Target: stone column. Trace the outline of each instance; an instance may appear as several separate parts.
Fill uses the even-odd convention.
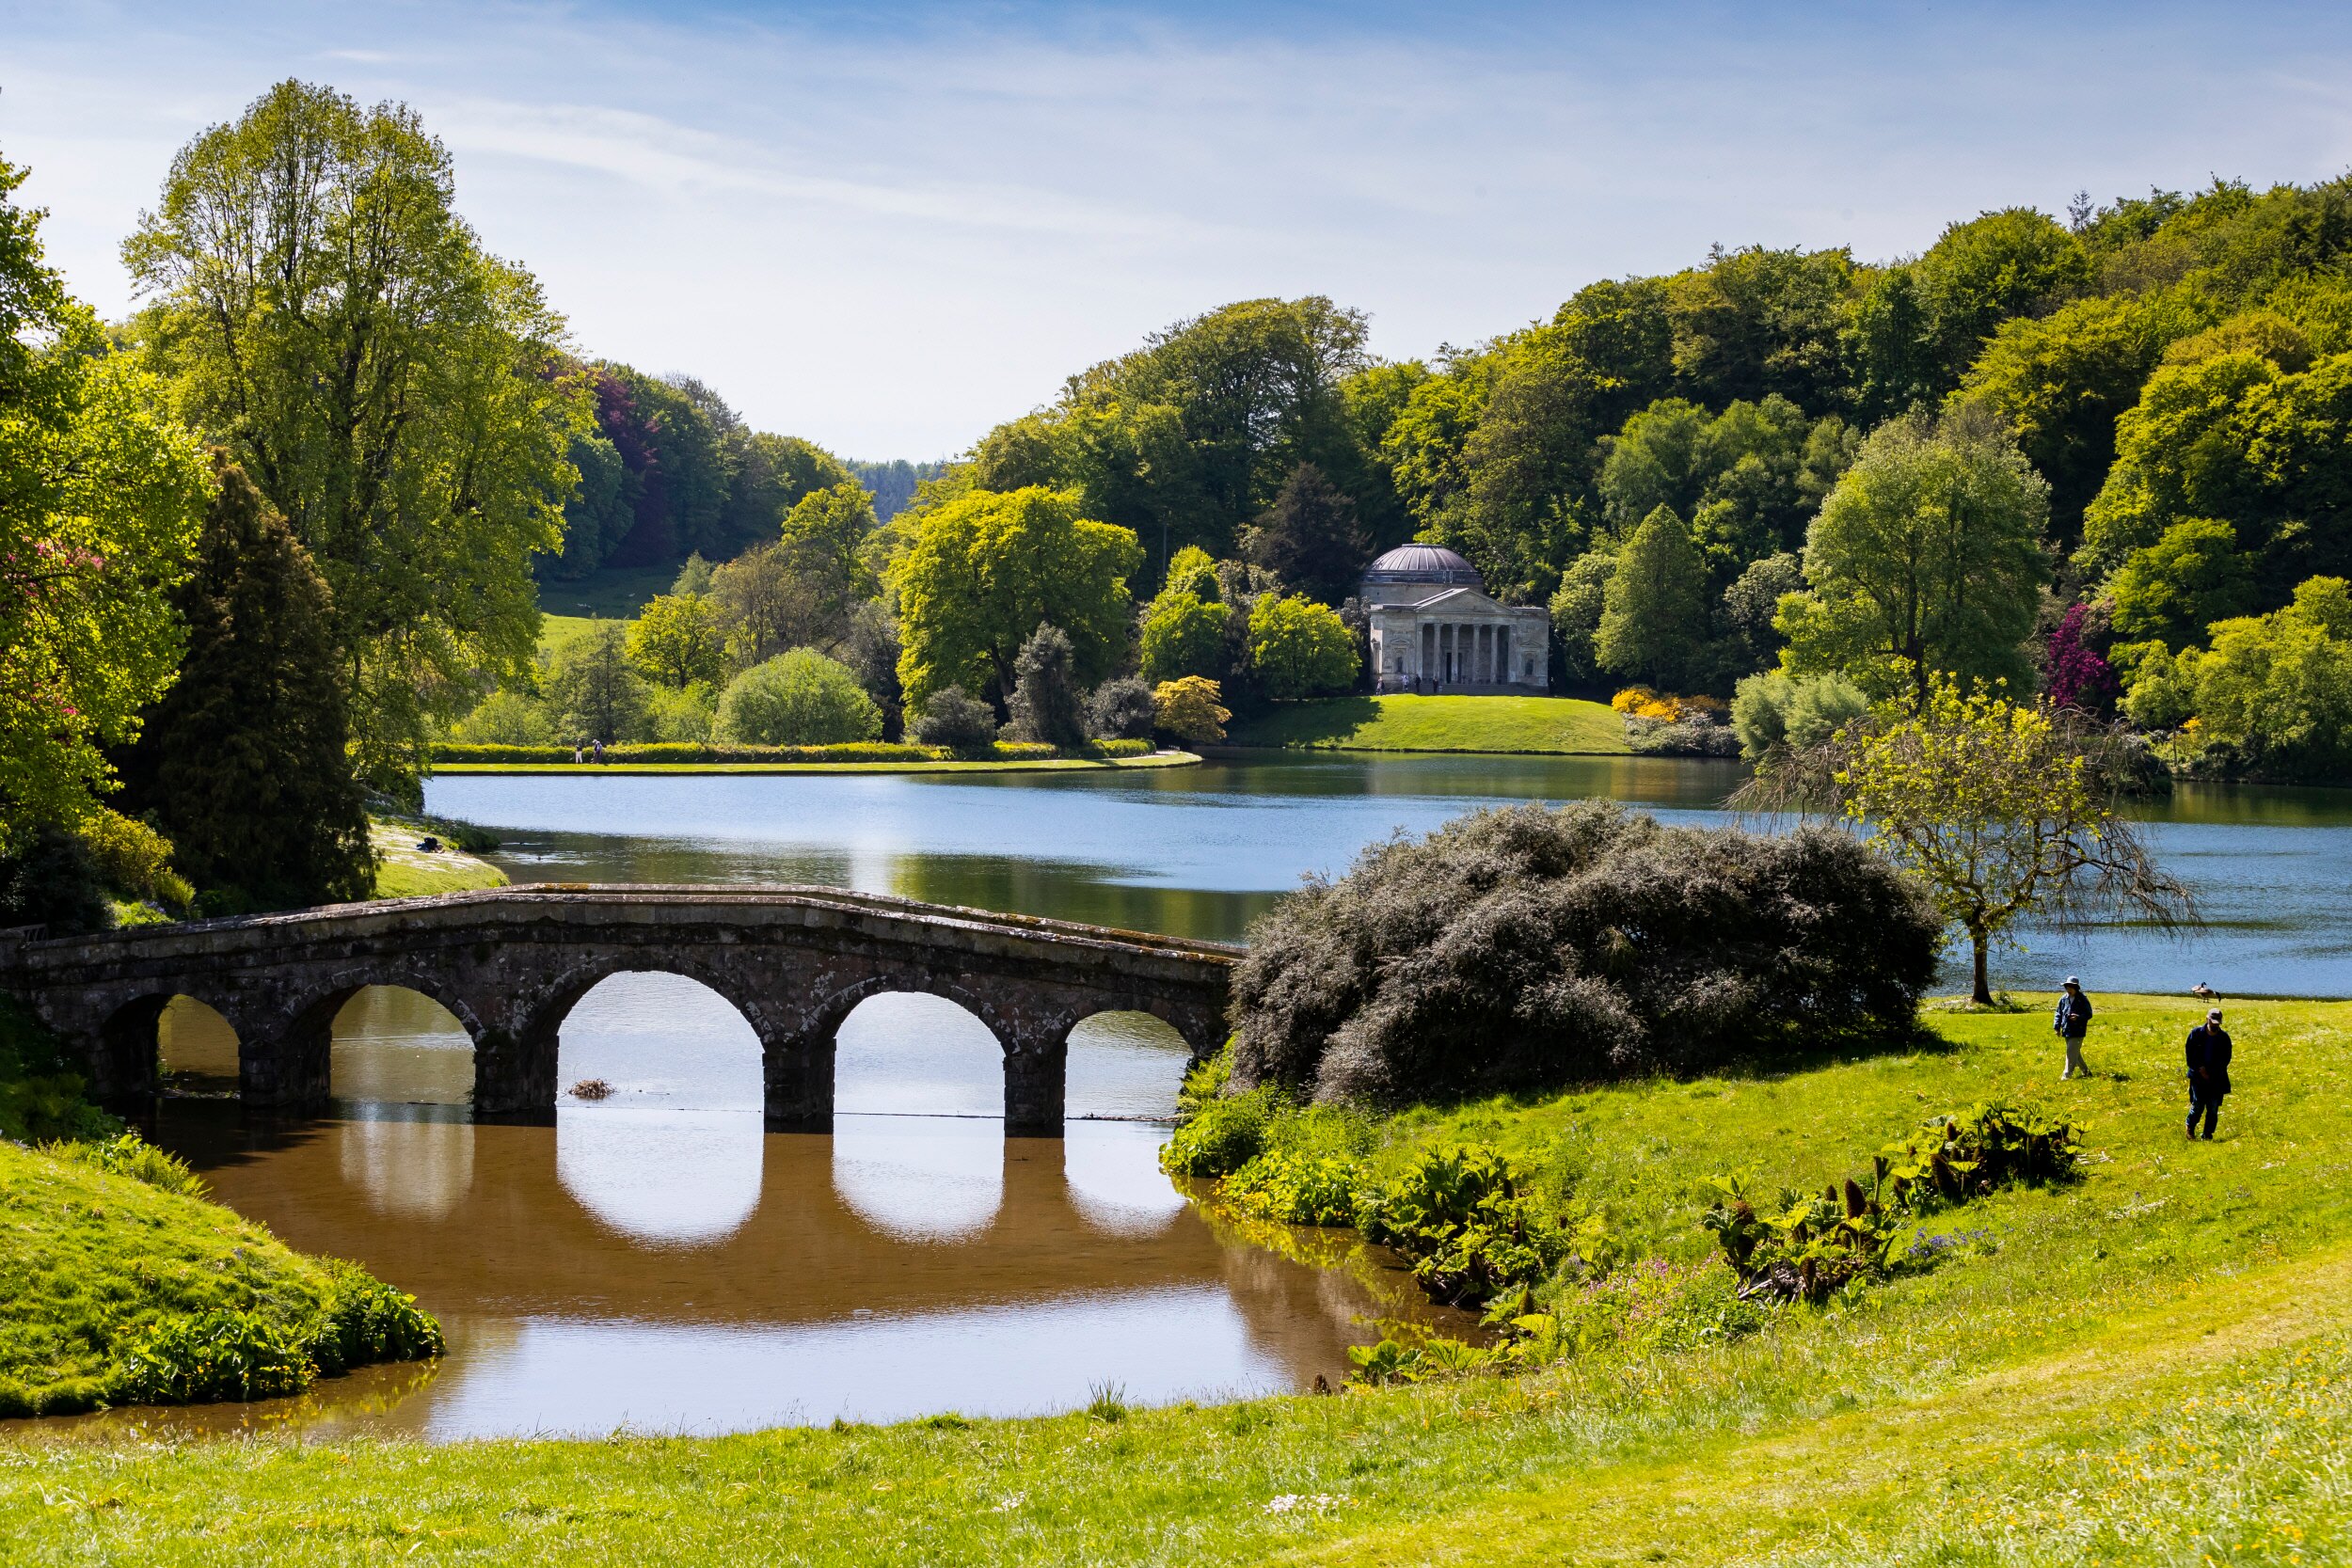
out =
[[[1497,627],[1496,640],[1496,664],[1499,683],[1505,685],[1516,684],[1516,670],[1512,660],[1511,637],[1509,625]]]
[[[1024,1031],[1004,1039],[1005,1098],[1005,1132],[1008,1137],[1062,1137],[1066,1105],[1068,1026]]]
[[[811,1027],[801,1031],[762,1038],[764,1109],[771,1130],[807,1132],[831,1132],[834,1107],[835,1035],[830,1028]]]
[[[240,1098],[248,1109],[308,1110],[323,1107],[330,1100],[332,1021],[336,1007],[328,1006],[286,1019],[276,1027],[239,1034]]]
[[[516,1027],[501,1024],[486,1025],[475,1042],[474,1111],[483,1116],[530,1116],[553,1113],[558,1100],[558,1022],[532,1021]]]

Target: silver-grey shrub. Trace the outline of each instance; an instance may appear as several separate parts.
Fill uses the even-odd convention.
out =
[[[1234,983],[1234,1087],[1272,1084],[1324,1099],[1395,1103],[1535,1089],[1654,1071],[1691,1071],[1763,1062],[1804,1045],[1859,1034],[1907,1035],[1937,963],[1939,923],[1893,868],[1849,835],[1815,826],[1779,836],[1665,826],[1591,800],[1553,810],[1534,805],[1477,812],[1421,840],[1400,837],[1367,850],[1340,880],[1311,882],[1259,921]]]

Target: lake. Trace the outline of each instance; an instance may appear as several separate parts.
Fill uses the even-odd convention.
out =
[[[336,1022],[333,1114],[291,1123],[251,1124],[220,1093],[236,1044],[218,1018],[180,1004],[166,1017],[166,1062],[183,1094],[163,1103],[151,1134],[201,1169],[222,1199],[303,1249],[358,1258],[442,1315],[453,1353],[436,1367],[379,1369],[263,1405],[108,1413],[50,1429],[162,1433],[268,1427],[460,1437],[615,1430],[717,1432],[787,1423],[1067,1410],[1113,1386],[1141,1403],[1335,1385],[1385,1318],[1466,1329],[1468,1320],[1429,1307],[1391,1258],[1340,1236],[1233,1226],[1196,1208],[1156,1167],[1185,1053],[1165,1025],[1129,1015],[1092,1020],[1073,1041],[1069,1125],[1062,1139],[1005,1138],[997,1048],[977,1021],[939,998],[884,995],[863,1004],[841,1033],[836,1130],[829,1135],[770,1133],[761,1120],[757,1042],[716,994],[676,976],[631,974],[599,985],[564,1025],[559,1083],[603,1078],[610,1099],[566,1100],[548,1126],[475,1126],[467,1113],[471,1051],[446,1013],[405,990],[362,991]],[[501,833],[497,861],[517,880],[811,883],[1230,941],[1303,875],[1340,873],[1364,846],[1489,804],[1606,796],[1681,823],[1721,823],[1737,766],[1667,759],[1328,756],[1219,761],[1195,769],[962,777],[462,776],[433,781],[427,804]],[[2197,891],[2208,926],[2179,942],[2130,926],[2026,935],[2026,949],[1996,956],[1995,983],[2041,993],[2073,971],[2093,990],[2182,990],[2201,978],[2226,994],[2352,995],[2352,791],[2193,787],[2144,809],[2158,854]]]

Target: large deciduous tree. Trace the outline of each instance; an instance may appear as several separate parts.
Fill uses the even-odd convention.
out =
[[[1251,609],[1248,623],[1249,665],[1265,695],[1278,699],[1293,699],[1344,691],[1354,685],[1360,664],[1356,639],[1333,610],[1303,598],[1269,593],[1260,595]]]
[[[1142,552],[1132,531],[1084,517],[1069,497],[1038,486],[1005,494],[977,490],[924,515],[910,548],[894,568],[893,583],[899,596],[902,646],[899,670],[908,703],[920,709],[932,692],[952,685],[1010,696],[1019,651],[1041,626],[1051,622],[1069,636],[1079,684],[1089,685],[1111,673],[1126,656],[1130,609],[1127,580],[1142,564]]]
[[[1914,414],[1880,426],[1825,501],[1809,530],[1804,562],[1809,591],[1784,598],[1776,625],[1789,641],[1783,659],[1796,673],[1844,672],[1879,696],[1907,687],[1922,704],[1936,672],[1974,678],[2025,677],[2024,645],[2050,567],[2042,545],[2048,492],[1995,420],[1963,404],[1936,420]]]
[[[189,636],[178,681],[146,718],[144,735],[123,763],[129,809],[147,812],[172,842],[179,869],[202,891],[232,894],[231,906],[280,908],[370,896],[374,874],[363,795],[350,769],[346,700],[327,585],[281,517],[224,452],[215,451],[215,492],[198,546],[194,574],[174,597]]]
[[[0,159],[0,854],[23,844],[40,825],[79,822],[112,778],[102,748],[135,738],[141,711],[170,684],[183,643],[169,594],[185,571],[209,492],[200,451],[171,421],[156,415],[160,390],[120,357],[108,356],[97,323],[45,263],[38,231],[42,214],[12,204],[23,171]]]
[[[538,626],[530,559],[561,546],[564,505],[578,479],[568,447],[587,428],[585,386],[560,372],[563,326],[526,271],[487,255],[453,210],[450,156],[405,105],[361,106],[335,91],[287,80],[262,96],[239,120],[205,131],[176,155],[156,210],[144,214],[123,254],[137,288],[151,299],[144,322],[153,359],[201,432],[225,445],[294,530],[332,589],[338,647],[352,690],[362,771],[380,784],[407,785],[434,718],[453,716],[478,671],[516,673],[531,660]]]
[[[1871,843],[1915,877],[1941,913],[1971,944],[1973,1000],[1990,1005],[1988,950],[2019,921],[2035,914],[2062,927],[2111,911],[2168,929],[2196,917],[2188,892],[2158,866],[2131,823],[2116,814],[2120,770],[2107,763],[2108,738],[2095,727],[1981,688],[1972,692],[1939,675],[1921,704],[1889,701],[1811,752],[1786,757],[1734,798],[1740,804],[1769,809],[1824,800],[1872,833]]]

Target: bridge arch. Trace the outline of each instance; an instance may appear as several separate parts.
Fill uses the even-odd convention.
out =
[[[695,1108],[723,1112],[761,1110],[763,1100],[763,1051],[756,1025],[739,1002],[708,979],[682,971],[699,966],[648,966],[612,970],[570,998],[556,1021],[558,1104],[570,1105],[569,1088],[597,1078],[625,1091],[623,1100],[606,1109],[645,1104],[644,1090],[659,1091],[660,1081],[683,1078],[692,1084]]]
[[[98,1060],[91,1062],[92,1076],[116,1095],[150,1096],[161,1089],[163,1079],[163,1038],[165,1019],[176,1002],[188,1002],[223,1024],[239,1049],[250,1031],[233,997],[199,984],[195,988],[144,990],[102,1004],[103,1013],[96,1030]],[[237,1071],[235,1060],[206,1065]]]
[[[271,1029],[240,1033],[240,1084],[243,1096],[249,1104],[316,1105],[329,1100],[333,1089],[333,1044],[336,1021],[358,993],[376,987],[410,991],[437,1005],[462,1028],[478,1055],[486,1030],[475,1001],[427,965],[405,964],[351,966],[290,991],[287,1006]]]
[[[834,1101],[836,1114],[1001,1116],[1006,1061],[1005,1043],[971,1001],[955,995],[955,988],[902,989],[883,985],[858,988],[866,992],[847,1009],[829,1008],[825,1041],[833,1053]]]

